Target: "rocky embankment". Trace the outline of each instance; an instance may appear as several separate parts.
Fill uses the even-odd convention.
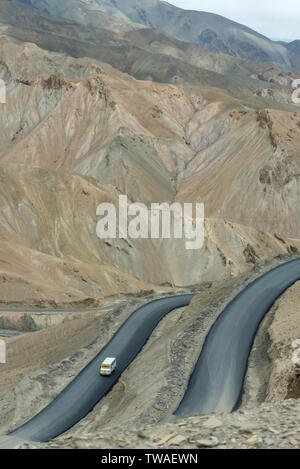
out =
[[[38,444],[24,443],[18,447],[27,448],[64,449],[68,448],[79,449],[126,449],[130,448],[143,449],[243,449],[300,449],[300,400],[289,399],[283,402],[271,402],[262,404],[257,407],[244,408],[231,414],[224,414],[205,416],[193,416],[173,422],[164,423],[159,425],[142,428],[118,427],[93,434],[75,434],[63,436],[45,444]]]

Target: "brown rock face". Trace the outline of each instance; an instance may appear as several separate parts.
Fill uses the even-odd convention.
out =
[[[203,111],[196,114],[191,137],[193,146],[198,151],[181,180],[178,189],[177,200],[205,200],[207,215],[225,218],[244,224],[255,226],[260,229],[297,238],[299,234],[297,194],[299,167],[298,150],[300,143],[299,125],[300,113],[272,110],[256,112],[250,109],[244,114],[233,112],[206,118],[202,125]]]
[[[153,285],[185,286],[238,274],[260,260],[281,253],[298,251],[299,241],[288,241],[287,236],[295,238],[300,234],[297,198],[298,185],[299,114],[293,109],[264,109],[259,101],[245,104],[221,90],[201,88],[190,90],[171,85],[139,81],[114,69],[109,65],[88,59],[75,59],[61,54],[44,51],[32,44],[20,44],[7,39],[0,41],[1,72],[7,83],[7,104],[1,105],[0,122],[0,203],[1,297],[3,301],[32,304],[40,301],[64,304],[93,298],[97,301],[123,293],[135,294],[153,289]],[[127,194],[129,201],[145,202],[204,202],[206,207],[206,242],[203,248],[195,252],[185,250],[185,240],[99,240],[96,235],[96,206],[105,200],[117,204],[119,194]]]
[[[0,290],[2,306],[13,305],[18,307],[24,303],[33,306],[40,304],[50,305],[51,301],[61,305],[72,304],[94,298],[99,304],[105,298],[109,299],[126,293],[135,294],[152,290],[154,285],[169,285],[186,286],[217,278],[224,278],[240,273],[261,259],[289,251],[290,244],[288,240],[220,220],[208,219],[206,223],[206,238],[204,247],[199,250],[186,250],[185,239],[156,240],[146,239],[120,239],[100,240],[96,234],[96,208],[100,202],[110,202],[118,206],[118,192],[110,185],[101,184],[94,179],[45,169],[11,165],[2,166],[0,168],[0,200],[2,209],[0,216]],[[295,249],[300,249],[300,244],[297,240]]]
[[[269,331],[270,341],[269,355],[272,361],[271,367],[270,380],[268,386],[268,400],[277,400],[300,397],[300,371],[299,362],[300,352],[299,348],[300,342],[300,334],[299,311],[298,304],[300,292],[300,282],[296,282],[277,302],[274,308],[274,318]]]

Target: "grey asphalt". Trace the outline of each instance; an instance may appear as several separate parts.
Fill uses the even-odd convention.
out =
[[[4,331],[0,331],[0,336],[5,337],[14,337],[20,335],[20,332],[12,332]]]
[[[189,382],[187,390],[175,414],[181,416],[196,414],[208,414],[214,412],[231,412],[239,405],[249,356],[257,330],[262,320],[277,298],[288,288],[300,278],[300,259],[296,259],[279,266],[263,275],[251,283],[237,296],[227,306],[212,327],[208,334],[199,358]]]
[[[115,334],[111,340],[101,351],[81,372],[44,410],[0,441],[0,448],[14,446],[14,442],[23,440],[43,442],[53,438],[65,432],[89,413],[105,394],[106,395],[118,380],[120,376],[140,351],[157,325],[165,315],[175,309],[188,305],[194,295],[181,295],[155,300],[137,309],[131,315]],[[102,361],[109,356],[117,357],[117,369],[111,377],[101,377],[99,372]]]

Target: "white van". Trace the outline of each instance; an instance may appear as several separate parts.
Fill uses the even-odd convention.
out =
[[[111,375],[114,371],[116,368],[116,358],[107,357],[103,362],[100,369],[100,374],[103,375]]]

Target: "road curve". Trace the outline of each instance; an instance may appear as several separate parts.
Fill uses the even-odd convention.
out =
[[[110,341],[101,351],[81,372],[48,406],[32,419],[8,435],[3,442],[4,445],[11,441],[33,441],[44,442],[61,434],[73,426],[90,412],[103,396],[107,394],[117,381],[122,373],[128,366],[140,351],[157,325],[165,315],[175,309],[188,305],[194,294],[169,297],[155,300],[137,309],[131,315],[115,334]],[[99,373],[100,363],[108,356],[113,356],[117,358],[117,368],[112,377],[102,377]]]
[[[251,283],[229,303],[210,330],[193,373],[191,376],[187,390],[174,415],[183,416],[194,414],[208,414],[214,412],[232,412],[239,403],[243,387],[244,378],[247,370],[248,359],[258,327],[263,318],[277,298],[296,281],[300,279],[300,260],[299,258],[281,265],[263,275]]]

